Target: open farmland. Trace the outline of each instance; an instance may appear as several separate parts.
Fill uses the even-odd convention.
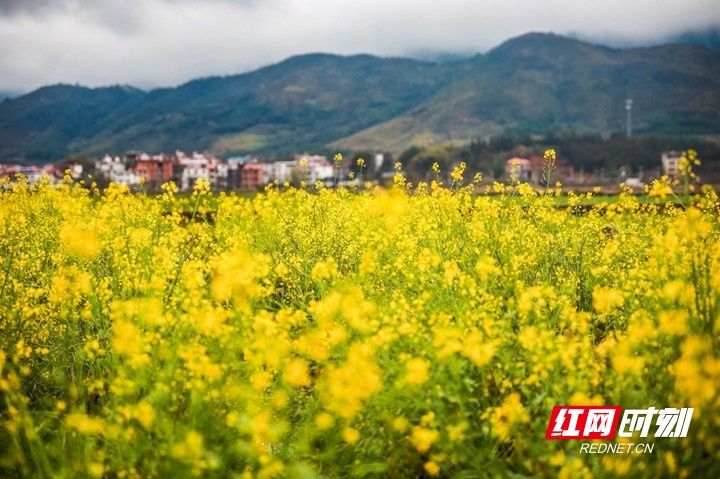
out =
[[[552,189],[539,192],[525,184],[494,184],[492,196],[474,194],[475,185],[460,187],[461,172],[453,172],[454,184],[409,187],[398,172],[393,189],[269,189],[255,196],[213,195],[199,182],[191,198],[178,198],[170,185],[160,196],[137,195],[114,185],[102,192],[70,182],[59,186],[15,184],[0,189],[0,476],[51,477],[458,477],[719,476],[720,385],[720,229],[718,195],[708,187],[680,200],[658,182],[650,189],[652,200],[623,193],[608,206],[578,197],[565,198],[560,209]],[[544,440],[551,409],[559,404],[695,408],[687,439],[656,438],[653,454],[580,454],[577,442]]]

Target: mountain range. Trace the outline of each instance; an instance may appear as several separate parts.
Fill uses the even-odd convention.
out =
[[[305,54],[244,74],[198,79],[176,87],[145,91],[129,86],[93,88],[62,84],[43,87],[25,95],[0,102],[0,162],[36,162],[55,161],[71,155],[97,155],[135,150],[149,151],[204,150],[223,156],[251,153],[273,157],[304,151],[400,151],[410,146],[449,142],[460,143],[505,133],[532,134],[592,133],[609,134],[625,130],[625,99],[633,98],[633,122],[637,134],[682,135],[720,135],[720,52],[689,44],[672,44],[647,48],[613,49],[553,34],[531,33],[510,40],[484,54],[448,61],[435,62],[401,58],[382,58],[369,55],[342,56],[327,54]]]

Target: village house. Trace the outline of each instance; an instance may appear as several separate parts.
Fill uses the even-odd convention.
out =
[[[505,164],[505,168],[506,176],[512,180],[536,184],[542,184],[545,180],[545,176],[546,161],[543,155],[533,155],[528,158],[513,157],[507,160]],[[555,162],[550,180],[553,184],[557,181],[571,183],[575,183],[584,179],[583,175],[577,176],[572,166],[565,160],[558,158]]]
[[[140,184],[142,180],[140,176],[136,175],[132,169],[128,169],[125,161],[118,156],[106,155],[95,162],[95,172],[97,176],[102,177],[114,183],[130,187],[135,186]],[[132,154],[129,155],[132,159]]]
[[[530,182],[532,181],[532,171],[530,166],[530,162],[528,159],[517,157],[509,158],[505,163],[505,173],[507,178],[513,181]]]
[[[227,158],[227,189],[234,190],[242,189],[243,167],[246,163],[253,162],[257,162],[257,160],[248,156],[239,156],[235,157]]]
[[[241,186],[242,189],[253,190],[257,190],[264,186],[267,182],[265,174],[265,164],[254,162],[244,163],[242,167]]]
[[[109,177],[111,173],[122,172],[126,170],[125,165],[121,158],[117,156],[114,157],[109,155],[105,155],[104,157],[95,161],[95,173],[102,176]]]
[[[669,151],[661,153],[661,159],[663,174],[671,178],[679,178],[681,173],[679,167],[681,157],[681,153],[678,151]]]
[[[293,180],[293,172],[297,165],[296,161],[274,161],[274,162],[266,164],[266,175],[268,183],[276,181],[277,183],[282,184],[285,182],[289,182]]]
[[[185,191],[190,190],[198,180],[210,181],[207,158],[194,154],[189,157],[182,152],[178,151],[176,155],[178,163],[181,168],[180,178],[177,184],[180,190]]]
[[[283,183],[287,181],[292,181],[296,166],[295,162],[289,161],[261,162],[257,158],[250,156],[231,157],[227,161],[229,173],[228,174],[228,188],[233,189],[256,190],[261,188],[271,182]]]
[[[226,162],[220,161],[216,161],[215,163],[211,164],[210,181],[213,186],[215,190],[227,190],[229,187],[228,182],[229,168]]]
[[[151,189],[157,189],[161,185],[172,180],[173,176],[173,164],[177,161],[176,157],[169,156],[163,153],[158,155],[151,156],[146,153],[142,153],[136,157],[133,172],[139,177],[143,178],[144,182]]]
[[[211,155],[195,152],[190,156],[185,155],[182,151],[176,151],[177,165],[181,166],[178,185],[181,190],[187,191],[192,189],[198,180],[206,180],[214,190],[227,188],[228,181],[228,167],[225,163]],[[176,167],[174,176],[177,177],[178,168]]]

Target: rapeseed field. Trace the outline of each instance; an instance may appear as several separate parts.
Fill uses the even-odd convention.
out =
[[[129,478],[233,477],[237,478],[404,477],[717,477],[720,473],[720,308],[720,228],[717,192],[706,186],[676,198],[668,181],[655,181],[647,193],[664,200],[648,202],[625,191],[616,201],[579,208],[588,195],[572,195],[558,208],[554,184],[539,188],[515,182],[484,185],[463,179],[463,167],[457,167],[446,184],[408,185],[399,169],[392,188],[333,189],[276,185],[253,197],[210,192],[206,183],[198,183],[191,198],[180,198],[171,183],[156,197],[112,185],[104,191],[78,183],[4,184],[0,190],[0,477]],[[687,438],[657,438],[652,454],[581,454],[576,441],[545,440],[551,409],[560,404],[695,408]]]

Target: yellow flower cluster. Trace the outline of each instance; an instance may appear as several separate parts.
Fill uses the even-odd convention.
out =
[[[539,194],[531,185],[494,183],[483,196],[476,185],[462,187],[464,164],[453,169],[450,189],[436,182],[411,187],[397,164],[395,189],[271,189],[252,197],[210,193],[208,185],[200,182],[188,197],[169,184],[159,196],[145,196],[114,185],[103,192],[77,184],[0,184],[0,467],[0,477],[489,477],[720,476],[720,340],[720,228],[718,195],[706,186],[679,204],[661,202],[674,195],[669,179],[655,181],[643,198],[624,193],[613,201],[577,208],[588,197]],[[628,408],[695,407],[687,439],[655,442],[658,454],[603,458],[579,453],[576,442],[544,440],[550,410],[555,404],[617,404]],[[554,163],[555,151],[548,150],[545,161]]]

